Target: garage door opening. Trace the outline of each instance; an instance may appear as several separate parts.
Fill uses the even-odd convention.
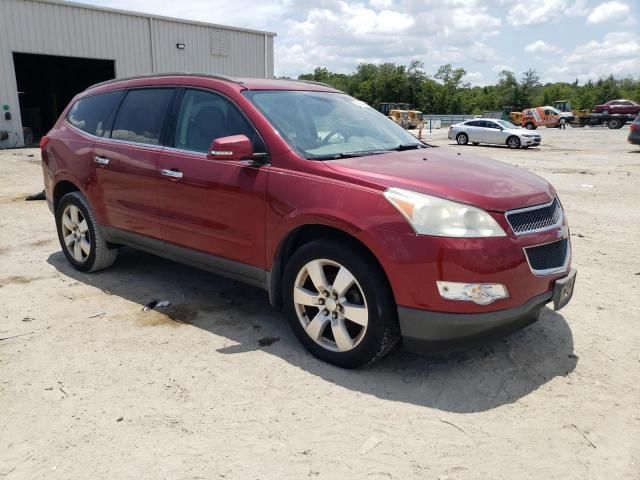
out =
[[[115,62],[111,60],[101,60],[81,58],[19,53],[13,53],[13,58],[18,89],[20,110],[26,145],[38,142],[41,136],[45,134],[53,125],[73,96],[95,83],[115,78]]]

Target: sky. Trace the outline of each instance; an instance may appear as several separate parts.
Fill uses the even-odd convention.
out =
[[[465,80],[474,85],[494,84],[500,71],[507,69],[519,75],[529,68],[535,69],[543,82],[596,80],[607,75],[640,77],[640,0],[307,0],[263,0],[244,2],[219,0],[79,0],[95,5],[275,32],[275,75],[294,78],[319,66],[341,73],[351,73],[362,62],[392,62],[407,65],[413,60],[423,61],[427,74],[433,75],[439,66],[448,63],[468,71]]]

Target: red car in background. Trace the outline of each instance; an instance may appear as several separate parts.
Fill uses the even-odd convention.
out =
[[[574,281],[568,224],[556,190],[545,180],[519,167],[443,148],[431,148],[364,103],[326,85],[299,81],[238,79],[207,75],[174,74],[112,81],[97,85],[76,96],[41,144],[46,196],[55,219],[62,250],[72,267],[90,273],[110,266],[124,244],[263,288],[274,306],[282,306],[295,334],[310,352],[325,361],[350,369],[384,357],[401,338],[409,351],[429,351],[467,342],[477,337],[520,328],[536,320],[541,307],[552,301],[557,311],[571,299]]]
[[[615,114],[637,115],[640,114],[640,104],[634,102],[629,100],[620,99],[618,100],[612,100],[601,105],[596,105],[593,109],[593,113],[600,113],[604,115]]]

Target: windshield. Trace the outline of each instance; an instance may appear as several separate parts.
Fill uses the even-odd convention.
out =
[[[518,127],[510,122],[502,120],[498,120],[497,123],[498,123],[503,127],[507,129],[513,129],[518,128]]]
[[[244,93],[265,116],[292,148],[306,158],[323,160],[381,153],[392,150],[402,150],[412,148],[423,148],[427,146],[388,118],[365,103],[342,93],[295,91],[245,91]]]

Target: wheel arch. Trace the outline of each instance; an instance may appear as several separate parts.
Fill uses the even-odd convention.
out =
[[[82,193],[82,190],[74,183],[66,179],[62,179],[56,183],[53,189],[53,202],[54,212],[56,211],[59,203],[63,196],[69,193],[77,191]]]
[[[351,246],[368,257],[384,276],[384,280],[388,285],[393,296],[393,291],[389,283],[388,277],[382,265],[372,250],[362,240],[342,229],[323,224],[304,224],[298,226],[289,232],[280,242],[275,252],[272,269],[269,273],[267,282],[270,303],[275,307],[282,307],[282,282],[287,262],[300,247],[313,241],[321,239],[335,240]]]
[[[522,139],[518,136],[520,135],[512,134],[510,135],[509,135],[505,141],[505,145],[509,146],[509,140],[513,138],[516,138],[520,144],[521,146],[522,144]]]

